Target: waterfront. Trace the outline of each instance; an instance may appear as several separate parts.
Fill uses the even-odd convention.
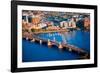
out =
[[[81,13],[67,12],[63,12],[47,11],[23,10],[22,13],[22,61],[24,62],[28,62],[45,61],[50,61],[67,60],[72,60],[89,59],[90,57],[90,14],[88,13]]]
[[[23,42],[23,62],[28,62],[43,61],[48,61],[63,60],[76,60],[80,58],[80,55],[76,54],[78,53],[71,52],[67,50],[62,50],[64,51],[59,50],[59,48],[55,46],[54,46],[50,48],[49,49],[48,45],[36,43],[37,42],[31,42],[24,39],[23,38],[22,44]],[[80,48],[81,48],[87,52],[90,53],[90,44],[89,46],[90,42],[90,33],[86,31],[83,31],[80,30],[76,31],[68,32],[64,34],[55,32],[56,33],[47,34],[49,33],[45,34],[47,33],[43,34],[39,34],[38,37],[40,37],[47,40],[47,39],[54,40],[58,42],[62,42],[72,44],[70,45],[74,45]],[[63,40],[67,39],[66,40],[66,41]],[[55,36],[55,40],[54,38]]]
[[[89,54],[90,49],[89,51],[90,45],[89,46],[90,42],[90,38],[89,35],[90,37],[90,32],[78,30],[75,30],[75,31],[60,33],[56,32],[54,33],[46,33],[42,34],[44,33],[38,35],[39,37],[47,40],[50,39],[50,40],[62,43],[67,44],[67,43],[72,45],[79,46],[77,47],[82,48],[88,52]],[[86,49],[84,49],[84,48],[85,48]]]

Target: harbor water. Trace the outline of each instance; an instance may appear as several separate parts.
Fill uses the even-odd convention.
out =
[[[39,61],[37,62],[42,61],[51,61],[66,60],[76,60],[80,58],[80,56],[78,54],[71,52],[67,50],[62,50],[64,51],[59,50],[59,48],[55,46],[50,48],[51,47],[49,47],[46,45],[41,44],[33,42],[31,42],[27,40],[23,39],[22,42],[22,61],[25,62],[35,62]],[[90,32],[86,31],[79,30],[75,30],[73,31],[61,33],[56,32],[52,33],[46,33],[38,34],[37,37],[47,40],[49,39],[50,40],[55,41],[61,43],[68,44],[66,43],[73,45],[82,49],[89,53],[90,53]]]

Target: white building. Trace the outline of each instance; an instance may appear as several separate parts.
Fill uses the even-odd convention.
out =
[[[37,25],[41,28],[47,27],[47,24],[44,23],[40,23]]]
[[[68,22],[67,21],[64,21],[60,22],[60,27],[68,28]]]

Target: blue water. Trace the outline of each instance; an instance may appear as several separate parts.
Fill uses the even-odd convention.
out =
[[[29,41],[25,40],[22,40],[22,49],[23,47],[22,51],[23,49],[22,55],[23,59],[22,57],[23,62],[28,62],[43,61],[48,61],[63,60],[75,60],[79,58],[79,55],[75,53],[67,51],[68,50],[61,51],[56,47],[49,48],[47,45],[42,45],[41,43],[41,45],[38,43],[33,42],[33,43]],[[38,37],[40,37],[40,38],[48,40],[49,39],[53,41],[55,41],[63,43],[68,43],[83,49],[89,53],[90,51],[90,33],[85,31],[78,30],[76,31],[68,32],[61,34],[63,33],[56,33],[58,32],[52,33],[39,34]]]
[[[66,43],[71,44],[78,47],[83,49],[89,53],[90,51],[90,32],[78,30],[70,32],[60,33],[57,32],[53,33],[49,34],[51,33],[47,34],[49,33],[41,34],[37,35],[41,38],[48,40],[49,39],[53,41],[56,41],[61,43],[65,43],[66,45]]]

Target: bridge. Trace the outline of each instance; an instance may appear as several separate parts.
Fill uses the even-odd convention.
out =
[[[71,52],[74,52],[80,55],[80,59],[89,59],[90,57],[88,53],[84,50],[81,48],[79,48],[73,45],[61,43],[59,44],[60,43],[55,41],[49,40],[50,44],[51,42],[51,47],[54,46],[58,47],[60,50],[66,49],[67,50]],[[48,40],[40,38],[33,34],[33,36],[31,36],[31,35],[26,37],[25,35],[24,37],[25,39],[25,37],[29,39],[27,40],[30,40],[32,42],[36,42],[40,44],[44,44],[47,45],[48,44]],[[59,45],[63,46],[61,47],[63,48],[59,48]],[[49,46],[48,45],[48,47],[49,47]]]

